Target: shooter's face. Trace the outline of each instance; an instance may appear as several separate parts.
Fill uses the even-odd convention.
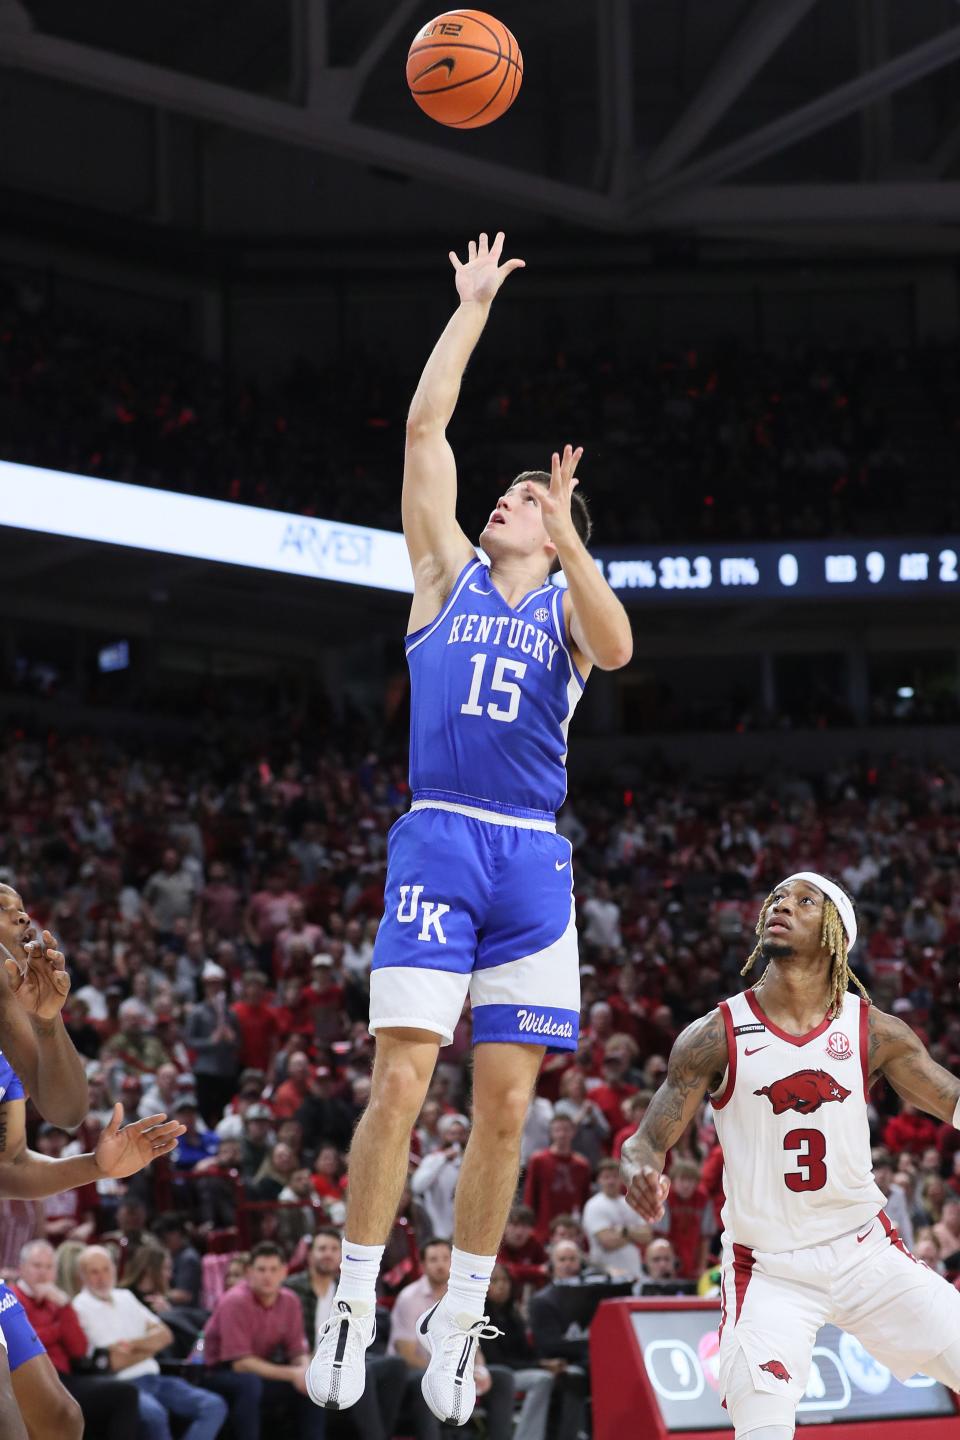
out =
[[[0,889],[0,941],[14,957],[21,955],[26,942],[33,938],[34,930],[21,898],[17,892],[3,885]],[[5,958],[0,951],[0,958]]]
[[[543,487],[533,484],[530,495],[520,487],[512,486],[500,497],[480,537],[480,544],[491,560],[508,555],[536,555],[552,544],[543,522],[538,492]]]

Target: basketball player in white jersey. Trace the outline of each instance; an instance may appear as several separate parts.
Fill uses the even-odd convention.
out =
[[[426,364],[408,416],[402,503],[403,527],[416,583],[405,646],[411,677],[410,778],[413,802],[389,834],[385,905],[371,970],[370,1027],[377,1039],[371,1098],[353,1141],[342,1269],[335,1300],[306,1379],[311,1399],[328,1408],[347,1408],[363,1393],[365,1348],[373,1341],[376,1276],[408,1171],[410,1131],[423,1102],[441,1045],[451,1042],[466,996],[470,996],[474,1047],[472,1131],[459,1175],[449,1284],[445,1296],[419,1319],[418,1338],[432,1356],[421,1383],[425,1401],[439,1420],[463,1426],[474,1408],[476,1347],[484,1335],[486,1292],[517,1182],[521,1132],[545,1047],[576,1050],[580,1001],[570,844],[556,830],[555,815],[566,794],[567,729],[591,665],[614,670],[628,661],[633,647],[629,619],[586,549],[589,517],[575,492],[579,450],[553,454],[551,472],[525,472],[499,496],[481,538],[487,564],[456,521],[456,464],[446,434],[466,367],[502,282],[522,261],[501,262],[504,236],[471,242],[466,263],[451,254],[459,303]],[[560,590],[548,578],[559,562],[567,585]]]
[[[960,1391],[960,1293],[909,1253],[883,1210],[884,1196],[873,1179],[867,1111],[868,1086],[882,1074],[904,1100],[960,1128],[960,1081],[936,1063],[909,1026],[872,1006],[847,964],[858,931],[852,902],[839,885],[810,871],[781,882],[764,903],[757,926],[759,940],[743,974],[760,958],[768,963],[760,981],[687,1028],[673,1046],[668,1073],[636,1134],[623,1147],[623,1170],[629,1203],[649,1222],[660,1218],[670,1183],[662,1173],[666,1156],[709,1093],[725,1158],[719,1386],[739,1440],[791,1440],[797,1407],[806,1388],[816,1333],[828,1321],[853,1334],[874,1358],[903,1380],[920,1371]],[[851,978],[862,994],[847,990]]]

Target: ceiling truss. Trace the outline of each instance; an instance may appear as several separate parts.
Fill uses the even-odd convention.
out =
[[[774,230],[798,216],[807,229],[855,224],[936,226],[960,223],[960,185],[938,179],[960,150],[960,118],[913,177],[894,179],[885,174],[890,97],[900,89],[960,59],[960,24],[899,55],[885,59],[886,36],[860,6],[861,74],[730,143],[692,159],[729,108],[814,6],[818,0],[757,0],[667,135],[644,160],[635,151],[631,30],[641,23],[642,9],[634,0],[596,0],[601,142],[593,187],[570,184],[373,127],[356,120],[357,106],[367,80],[393,41],[412,24],[420,0],[396,0],[383,23],[369,25],[364,49],[349,66],[330,64],[328,0],[292,0],[294,55],[287,100],[270,98],[35,31],[19,0],[0,0],[0,68],[29,72],[154,107],[161,116],[172,113],[452,187],[477,191],[529,211],[605,231],[643,233],[688,225],[707,232],[736,226]],[[762,185],[732,185],[721,183],[853,114],[860,114],[866,162],[861,183]]]

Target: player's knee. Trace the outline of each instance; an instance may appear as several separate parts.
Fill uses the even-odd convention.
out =
[[[391,1058],[377,1069],[367,1113],[372,1113],[377,1123],[390,1125],[396,1128],[410,1128],[421,1110],[430,1079],[422,1075],[415,1064],[399,1055]]]
[[[530,1102],[529,1088],[524,1086],[506,1087],[491,1095],[475,1096],[474,1119],[474,1130],[488,1134],[494,1141],[503,1144],[518,1140],[523,1130]]]

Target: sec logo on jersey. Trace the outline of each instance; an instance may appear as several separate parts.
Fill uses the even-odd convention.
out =
[[[830,1057],[836,1060],[846,1060],[852,1057],[853,1049],[850,1041],[846,1034],[840,1031],[829,1034],[825,1051]]]

